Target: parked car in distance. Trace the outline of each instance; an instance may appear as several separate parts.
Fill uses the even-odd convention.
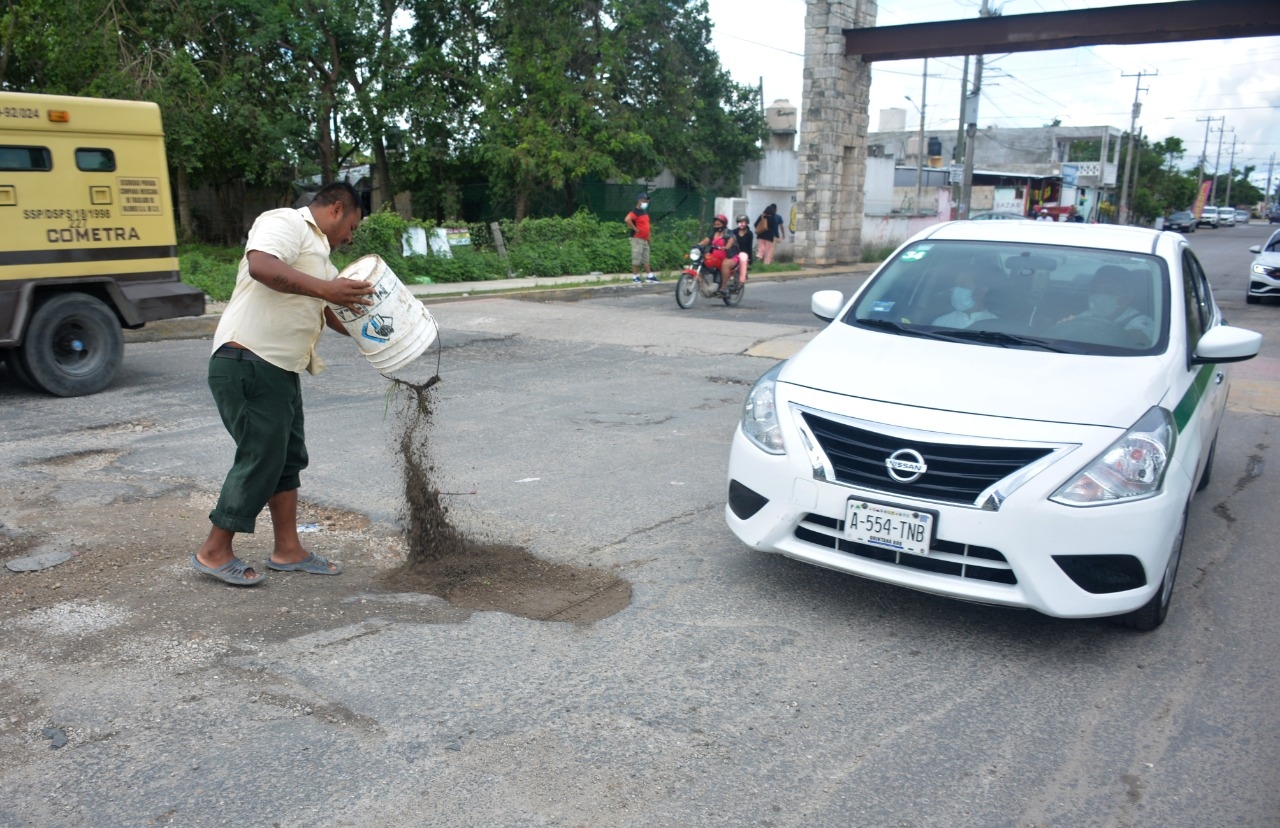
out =
[[[1280,296],[1280,229],[1273,232],[1265,245],[1253,245],[1248,250],[1256,255],[1251,265],[1246,300],[1250,304],[1258,304],[1263,298]]]
[[[730,450],[725,521],[747,546],[862,577],[967,601],[1031,609],[1063,619],[1116,616],[1126,626],[1147,631],[1164,622],[1177,573],[1190,500],[1209,480],[1229,387],[1227,364],[1257,355],[1262,335],[1225,324],[1203,269],[1184,236],[1142,228],[1066,223],[957,221],[936,225],[913,236],[846,301],[840,291],[818,291],[810,309],[829,324],[794,356],[765,373],[750,390]]]
[[[1027,221],[1032,220],[1025,216],[1013,213],[990,211],[985,211],[972,214],[969,220],[976,221],[1001,221],[1005,220],[1022,221]]]
[[[1196,222],[1197,227],[1204,226],[1212,228],[1217,228],[1218,224],[1218,213],[1216,207],[1209,205],[1205,205],[1198,216]]]
[[[1218,219],[1218,227],[1235,227],[1235,209],[1231,207],[1217,207]]]
[[[1163,225],[1163,229],[1187,233],[1194,233],[1196,226],[1196,220],[1193,214],[1189,211],[1179,211],[1174,213],[1165,220]]]
[[[1236,224],[1246,224],[1250,223],[1251,217],[1250,211],[1241,209],[1235,210]]]
[[[1274,207],[1267,212],[1268,223],[1280,223],[1280,208],[1274,208]]]

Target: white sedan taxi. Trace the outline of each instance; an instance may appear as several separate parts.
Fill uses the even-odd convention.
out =
[[[1255,304],[1268,297],[1280,297],[1280,230],[1273,232],[1265,244],[1251,246],[1248,250],[1256,255],[1251,265],[1248,288],[1246,294],[1246,303]]]
[[[1257,355],[1262,335],[1224,324],[1201,265],[1181,235],[1117,226],[1029,222],[953,222],[929,227],[898,249],[846,303],[838,290],[815,293],[811,309],[830,324],[797,354],[765,374],[750,391],[731,448],[726,519],[733,532],[749,546],[835,570],[958,599],[1029,609],[1062,618],[1114,616],[1130,627],[1149,631],[1163,622],[1170,604],[1191,496],[1208,482],[1229,386],[1225,364]]]

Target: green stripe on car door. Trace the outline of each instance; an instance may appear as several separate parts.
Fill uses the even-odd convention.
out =
[[[1194,413],[1216,368],[1214,364],[1206,364],[1201,366],[1194,380],[1175,408],[1173,414],[1178,431],[1182,432]]]

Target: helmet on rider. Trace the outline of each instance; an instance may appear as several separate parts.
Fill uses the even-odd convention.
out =
[[[740,224],[749,223],[749,216],[745,215],[737,215],[736,221]]]
[[[723,214],[716,214],[714,217],[713,222],[719,222],[723,226],[727,226],[729,222],[727,217]]]

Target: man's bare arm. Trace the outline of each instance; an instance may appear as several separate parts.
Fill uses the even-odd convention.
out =
[[[359,305],[372,305],[372,300],[365,298],[372,290],[372,283],[341,278],[330,281],[319,279],[294,268],[271,254],[251,249],[247,254],[250,276],[272,290],[287,294],[311,296],[355,311]]]

